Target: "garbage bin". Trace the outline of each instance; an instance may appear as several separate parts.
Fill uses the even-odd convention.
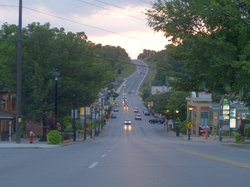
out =
[[[176,136],[179,136],[179,131],[176,131]]]

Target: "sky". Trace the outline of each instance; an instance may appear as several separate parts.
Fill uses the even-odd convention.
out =
[[[44,24],[50,22],[52,28],[56,27],[59,28],[63,27],[66,32],[71,32],[75,33],[84,31],[88,38],[88,40],[96,44],[119,46],[125,49],[132,59],[136,59],[139,54],[143,52],[143,49],[146,49],[158,51],[162,50],[169,42],[164,36],[164,32],[154,32],[151,28],[147,26],[147,17],[145,13],[147,9],[151,9],[153,0],[91,0],[23,0],[22,28],[33,22],[39,22],[40,24]],[[18,25],[18,11],[19,0],[0,0],[0,24],[2,25],[6,22],[9,24],[14,24]],[[12,6],[2,6],[4,5],[14,5]]]

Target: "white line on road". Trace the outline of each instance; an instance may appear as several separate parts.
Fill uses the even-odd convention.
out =
[[[98,163],[99,162],[95,162],[91,164],[88,168],[94,168]]]
[[[108,150],[109,153],[111,150]]]
[[[105,157],[107,155],[105,154],[104,154],[100,157]]]

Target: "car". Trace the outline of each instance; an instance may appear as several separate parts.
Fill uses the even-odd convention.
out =
[[[143,76],[140,77],[143,78]]]
[[[151,113],[147,110],[145,110],[144,112],[144,116],[145,115],[149,116],[150,114]]]
[[[141,114],[136,114],[135,116],[135,120],[142,120],[142,118]]]
[[[130,94],[131,94],[131,91],[127,92]]]
[[[135,114],[136,113],[140,112],[139,111],[139,110],[136,106],[134,109]]]
[[[139,72],[142,74],[144,72]]]
[[[114,107],[113,110],[114,112],[118,112],[119,111],[118,107]]]
[[[123,93],[123,96],[126,96],[126,93]]]
[[[118,108],[118,103],[115,103],[115,107]]]
[[[149,111],[149,109],[148,108],[143,108],[142,110],[144,114],[146,112],[144,111]]]
[[[164,118],[160,117],[154,117],[154,118],[149,120],[149,123],[159,123],[163,124],[165,122]]]
[[[125,96],[123,96],[123,99],[127,99],[127,97]]]
[[[128,118],[126,118],[124,122],[125,125],[131,125],[131,120]]]
[[[145,71],[143,74],[145,75]]]
[[[128,102],[124,102],[124,106],[129,106],[129,103]]]
[[[115,114],[111,114],[111,118],[116,118],[116,115]]]

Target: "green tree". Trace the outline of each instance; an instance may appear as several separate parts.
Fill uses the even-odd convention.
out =
[[[95,45],[88,41],[84,32],[73,33],[71,32],[65,33],[63,28],[51,28],[49,23],[42,25],[38,23],[32,23],[23,28],[22,57],[22,113],[25,119],[40,121],[45,115],[45,111],[54,111],[55,102],[55,82],[53,76],[55,69],[58,69],[60,76],[58,83],[58,122],[62,121],[63,116],[67,115],[73,107],[72,96],[72,90],[76,93],[75,103],[77,108],[92,103],[95,99],[98,93],[108,82],[113,73],[102,63],[100,63],[96,60],[93,49]],[[1,53],[0,54],[0,80],[9,86],[12,90],[16,91],[16,84],[17,67],[16,63],[17,55],[17,42],[1,41],[0,46]],[[0,38],[4,39],[15,40],[18,38],[16,25],[9,25],[5,23],[0,31]]]
[[[249,41],[250,37],[249,14],[250,2],[238,0],[202,0],[198,1],[194,0],[175,0],[171,1],[163,0],[158,0],[153,5],[152,9],[147,11],[148,21],[148,25],[156,31],[162,31],[166,37],[170,39],[176,46],[172,46],[172,50],[167,51],[176,60],[181,60],[184,65],[185,74],[179,73],[175,73],[176,80],[172,83],[176,90],[189,91],[203,91],[207,88],[209,92],[215,92],[221,94],[227,94],[236,93],[244,87],[246,89],[242,98],[250,104],[250,86],[248,81],[250,68],[249,64],[250,56],[250,46]]]

